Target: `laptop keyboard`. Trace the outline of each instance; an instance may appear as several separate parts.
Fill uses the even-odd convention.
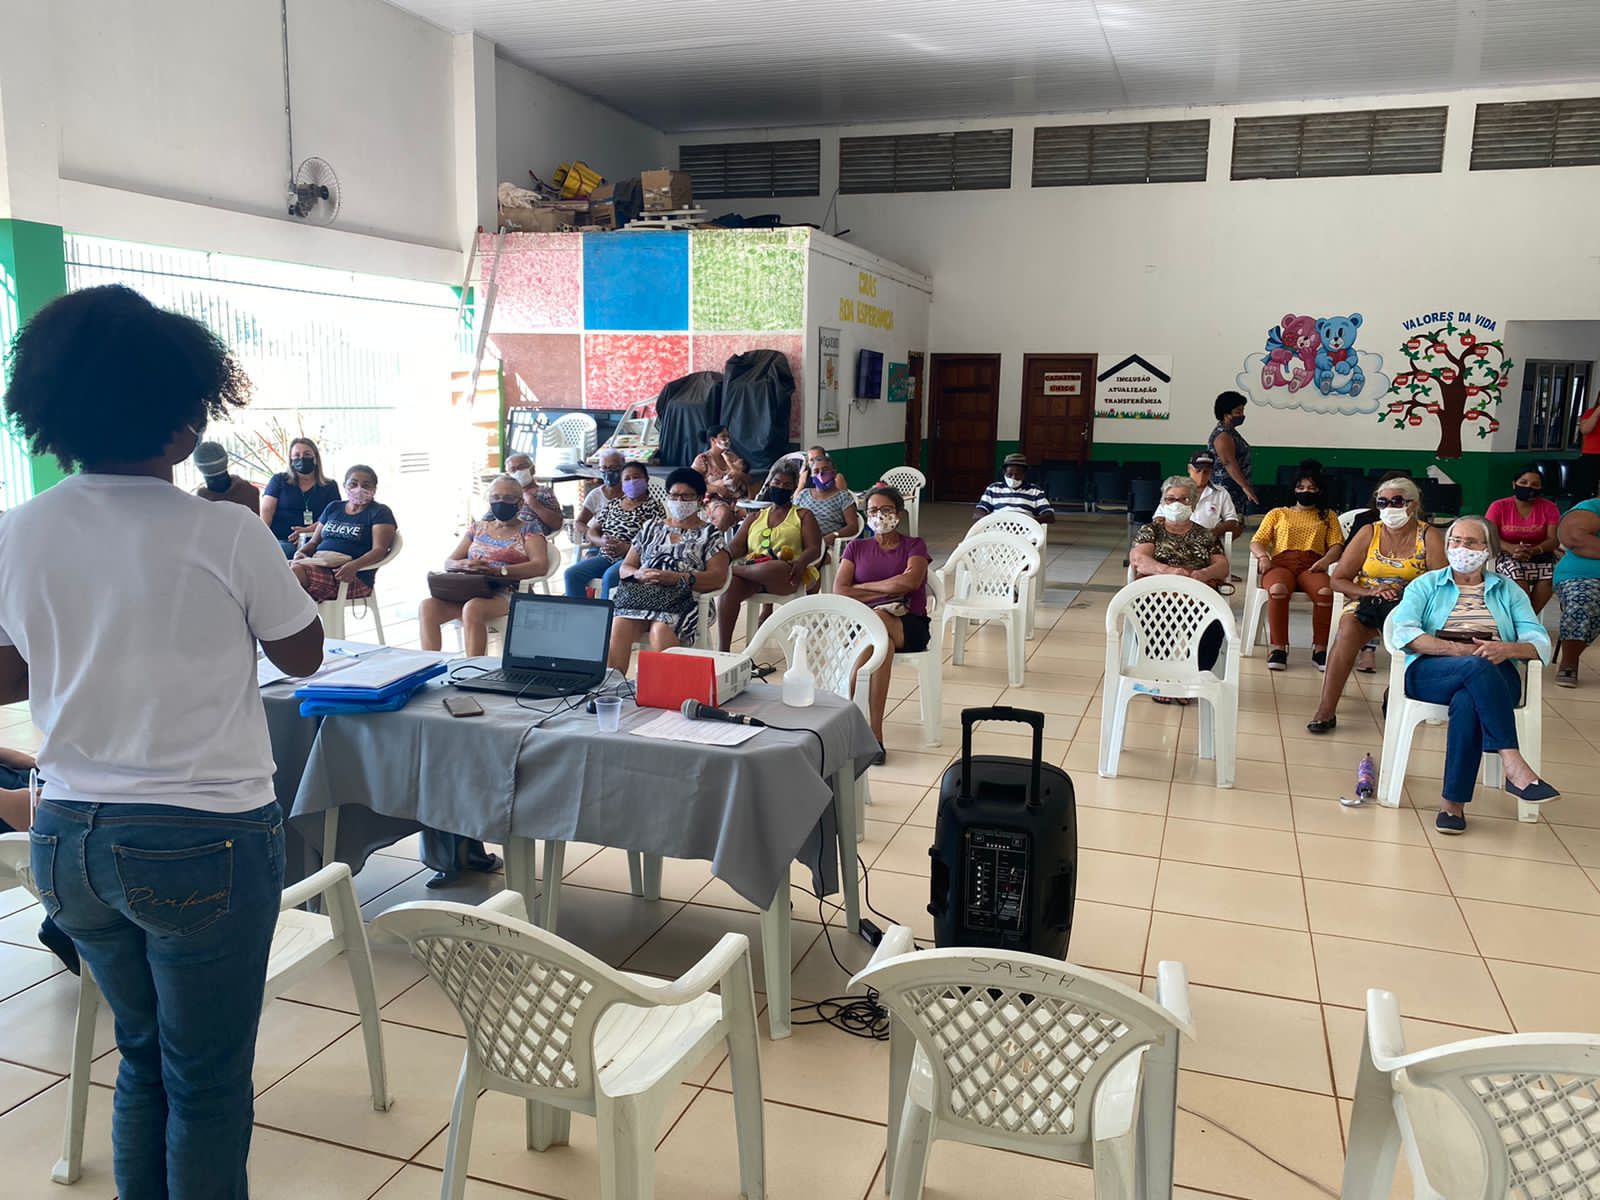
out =
[[[549,672],[525,671],[503,668],[488,672],[478,677],[478,681],[498,683],[521,689],[532,687],[546,688],[562,690],[573,687],[578,681],[576,677],[569,674]]]

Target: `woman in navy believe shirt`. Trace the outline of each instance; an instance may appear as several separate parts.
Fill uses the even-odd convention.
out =
[[[344,484],[348,500],[329,504],[321,514],[310,541],[296,553],[290,567],[313,600],[321,602],[337,598],[340,583],[349,584],[346,599],[370,596],[377,566],[390,554],[398,527],[391,508],[374,500],[378,477],[371,467],[357,464],[347,471]],[[307,560],[322,551],[350,557],[337,567],[319,565]]]
[[[872,676],[869,695],[870,725],[881,746],[876,761],[884,762],[883,723],[894,652],[916,653],[927,649],[930,641],[930,622],[927,612],[926,577],[931,558],[924,540],[897,532],[906,508],[900,491],[884,484],[869,491],[865,506],[867,524],[875,537],[848,542],[835,576],[834,593],[860,601],[874,609],[888,631],[891,650],[885,662]]]
[[[260,502],[260,514],[282,546],[287,557],[293,557],[298,547],[300,535],[312,533],[318,517],[328,506],[340,502],[339,486],[324,476],[320,452],[314,442],[306,438],[297,438],[289,444],[289,470],[275,475],[266,482]]]

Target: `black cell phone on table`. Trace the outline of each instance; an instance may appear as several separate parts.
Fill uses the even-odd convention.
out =
[[[452,717],[470,717],[483,715],[485,711],[480,702],[471,696],[456,694],[444,696],[443,703],[446,710]]]

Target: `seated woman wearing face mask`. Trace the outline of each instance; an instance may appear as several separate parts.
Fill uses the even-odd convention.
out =
[[[1405,691],[1410,698],[1449,707],[1441,803],[1435,826],[1440,833],[1453,835],[1465,832],[1464,805],[1472,800],[1484,752],[1498,753],[1504,770],[1506,792],[1523,800],[1544,801],[1560,794],[1536,774],[1519,751],[1514,711],[1523,687],[1515,660],[1549,661],[1552,643],[1523,589],[1488,568],[1500,550],[1496,533],[1483,517],[1467,516],[1453,521],[1444,538],[1449,567],[1419,574],[1406,588],[1393,614],[1392,639],[1406,654]]]
[[[823,536],[823,562],[833,553],[835,543],[847,543],[859,534],[861,523],[854,494],[845,487],[830,458],[823,454],[814,460],[815,465],[808,475],[809,485],[801,488],[795,498],[795,506],[808,510],[815,518]]]
[[[783,463],[773,468],[771,482],[762,495],[771,507],[752,511],[730,541],[727,549],[734,558],[733,579],[719,606],[719,648],[728,650],[740,610],[747,597],[761,593],[786,596],[810,587],[819,578],[815,564],[821,557],[822,535],[813,515],[793,504],[797,473],[796,468]]]
[[[1162,501],[1152,521],[1137,531],[1130,554],[1130,562],[1137,576],[1174,575],[1196,579],[1215,588],[1228,578],[1229,566],[1214,533],[1192,520],[1199,489],[1188,475],[1168,477],[1163,486]],[[1201,635],[1198,663],[1200,670],[1211,670],[1215,665],[1226,636],[1221,624],[1214,622]],[[1156,697],[1155,702],[1187,705],[1187,700]]]
[[[259,514],[277,538],[287,557],[293,557],[304,539],[314,533],[318,516],[341,499],[338,484],[324,476],[319,448],[309,438],[297,438],[289,445],[289,470],[274,475],[265,485],[259,503]]]
[[[693,645],[699,633],[699,593],[716,591],[726,580],[730,562],[721,532],[701,516],[700,507],[706,492],[705,478],[691,468],[680,468],[667,477],[666,518],[645,523],[621,565],[619,584],[614,593],[614,611],[609,666],[626,674],[636,641],[648,632],[652,649],[660,651],[684,644]]]
[[[389,555],[397,530],[395,515],[388,506],[375,501],[377,474],[370,466],[356,464],[345,475],[346,501],[330,504],[321,515],[309,542],[296,553],[289,566],[313,600],[320,602],[336,599],[340,583],[348,583],[347,600],[371,596],[377,567]]]
[[[1334,591],[1348,597],[1328,657],[1320,698],[1307,730],[1321,735],[1337,727],[1337,706],[1359,652],[1373,635],[1381,632],[1385,620],[1398,603],[1405,587],[1424,572],[1445,566],[1445,547],[1438,531],[1420,520],[1420,490],[1412,479],[1401,477],[1379,483],[1374,503],[1379,520],[1352,534],[1329,578]]]
[[[642,463],[629,463],[621,470],[621,496],[606,503],[598,517],[587,524],[589,542],[601,552],[597,556],[581,560],[564,572],[566,596],[577,598],[585,597],[589,583],[599,581],[599,598],[608,598],[620,577],[621,565],[640,529],[649,521],[662,519],[665,514],[659,502],[650,495],[648,471]]]
[[[520,513],[522,490],[515,478],[505,474],[494,481],[489,488],[489,512],[470,526],[446,561],[445,573],[483,580],[483,595],[464,600],[444,598],[442,594],[429,595],[419,606],[419,632],[421,649],[432,651],[442,650],[442,626],[454,620],[462,621],[464,654],[474,658],[487,654],[488,623],[509,613],[510,595],[524,580],[542,578],[549,562],[546,537],[534,526],[523,523]]]
[[[534,532],[547,536],[560,531],[566,519],[552,488],[535,479],[532,459],[524,453],[515,453],[505,459],[505,474],[517,482],[522,490],[521,510],[518,515],[524,525],[533,527]]]

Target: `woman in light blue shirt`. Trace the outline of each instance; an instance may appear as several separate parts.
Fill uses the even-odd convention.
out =
[[[1461,834],[1466,828],[1464,807],[1472,798],[1483,753],[1498,753],[1504,770],[1505,790],[1520,799],[1542,802],[1560,794],[1536,774],[1518,749],[1515,710],[1523,689],[1515,660],[1550,661],[1551,642],[1526,593],[1514,582],[1484,569],[1499,557],[1498,535],[1482,516],[1458,517],[1447,530],[1445,540],[1449,567],[1424,573],[1407,586],[1392,617],[1391,642],[1407,652],[1405,692],[1412,699],[1449,706],[1449,715],[1441,807],[1435,823],[1440,834]]]

